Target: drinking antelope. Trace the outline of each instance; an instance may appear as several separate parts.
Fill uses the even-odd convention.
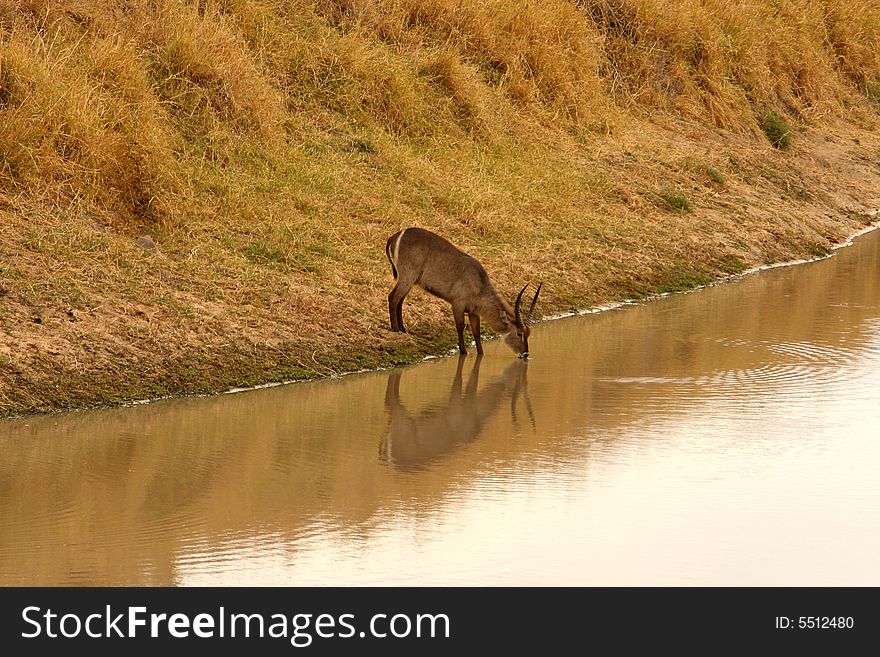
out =
[[[513,307],[496,291],[482,265],[474,258],[466,254],[438,235],[425,229],[410,227],[393,234],[386,242],[386,252],[396,283],[388,297],[391,331],[405,332],[402,315],[403,300],[415,283],[428,292],[451,303],[458,336],[459,351],[463,355],[468,354],[464,341],[464,314],[468,315],[478,354],[483,354],[480,331],[480,318],[484,319],[489,325],[520,358],[529,357],[528,341],[534,311],[541,285],[539,284],[526,315],[521,312],[521,301],[528,284],[519,292]]]

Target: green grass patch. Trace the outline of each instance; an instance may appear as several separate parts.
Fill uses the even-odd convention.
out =
[[[674,271],[669,273],[660,284],[657,291],[660,293],[665,293],[680,292],[707,285],[715,279],[712,276],[704,272],[684,270],[686,271]]]
[[[675,212],[684,213],[688,213],[693,211],[693,205],[686,195],[680,192],[672,190],[664,190],[657,193],[664,207]]]
[[[726,178],[723,173],[716,168],[708,164],[705,169],[705,174],[713,181],[718,184],[722,186],[726,184]]]
[[[787,120],[772,110],[766,110],[761,119],[761,127],[770,143],[776,148],[782,150],[786,150],[790,148],[791,144],[791,128]]]
[[[270,262],[274,262],[284,264],[287,258],[285,253],[279,249],[273,248],[260,241],[247,245],[242,251],[245,256],[252,262],[256,264],[260,264]]]
[[[828,245],[816,242],[808,246],[808,251],[811,256],[815,258],[820,258],[828,256],[832,252]]]
[[[869,101],[880,104],[880,80],[874,80],[865,82],[865,95]]]
[[[721,186],[726,185],[726,178],[722,172],[714,166],[691,156],[686,156],[681,162],[682,168]]]
[[[721,263],[721,269],[725,272],[733,274],[739,274],[746,270],[746,263],[738,256],[731,255],[724,258]]]

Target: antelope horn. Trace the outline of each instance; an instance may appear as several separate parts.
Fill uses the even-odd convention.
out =
[[[534,311],[536,304],[542,285],[541,282],[538,287],[528,310],[526,314],[525,323],[526,326],[531,326]]]
[[[518,295],[515,302],[514,309],[514,313],[515,323],[517,327],[524,327],[523,321],[522,321],[520,309],[521,301],[523,295],[528,286],[528,282],[521,290]]]

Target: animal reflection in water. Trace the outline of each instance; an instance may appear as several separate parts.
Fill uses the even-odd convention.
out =
[[[444,407],[433,405],[415,413],[410,413],[400,400],[400,380],[403,373],[398,369],[389,376],[386,389],[385,406],[390,415],[390,425],[387,437],[382,440],[379,449],[380,459],[400,469],[418,469],[448,455],[461,445],[465,445],[477,439],[486,424],[495,414],[506,399],[510,400],[511,419],[515,429],[518,425],[517,410],[518,399],[522,393],[533,431],[535,427],[535,421],[526,386],[527,361],[518,360],[512,363],[489,384],[479,389],[479,376],[482,359],[479,355],[473,365],[466,388],[462,389],[464,357],[459,358],[448,401]]]

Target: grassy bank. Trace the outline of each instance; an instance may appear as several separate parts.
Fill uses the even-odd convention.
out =
[[[386,237],[405,225],[435,229],[483,261],[499,288],[511,294],[527,280],[544,280],[540,312],[551,314],[617,299],[687,288],[759,264],[819,254],[870,221],[864,212],[880,206],[880,8],[866,0],[760,0],[745,7],[719,0],[518,0],[171,1],[0,0],[0,415],[28,413],[199,392],[410,362],[455,344],[449,307],[418,292],[408,302],[409,335],[392,335],[386,328],[391,273],[383,252]]]

